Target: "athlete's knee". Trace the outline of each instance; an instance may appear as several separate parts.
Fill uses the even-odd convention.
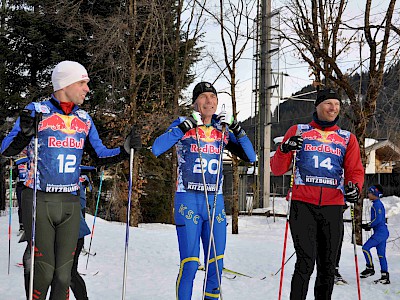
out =
[[[189,262],[185,262],[182,267],[182,272],[184,277],[194,278],[199,266],[198,261],[187,261]]]
[[[311,260],[305,259],[298,259],[295,265],[295,272],[296,272],[303,276],[311,276],[312,272],[313,274],[314,267],[314,263],[311,262]]]
[[[35,260],[34,273],[34,277],[35,281],[33,282],[40,282],[40,285],[46,287],[50,286],[52,282],[54,274],[54,267],[46,263],[38,261],[36,262]]]
[[[365,252],[369,253],[369,250],[372,248],[368,247],[365,243],[362,247],[362,251]]]
[[[64,286],[68,287],[70,285],[71,281],[71,264],[67,264],[62,267],[55,270],[54,275],[53,281],[58,283],[60,286]]]
[[[24,253],[23,258],[24,274],[30,274],[31,266],[31,253],[30,248],[28,245],[27,248]]]

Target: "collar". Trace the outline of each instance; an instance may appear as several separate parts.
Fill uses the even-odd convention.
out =
[[[73,103],[69,101],[68,105],[67,102],[62,102],[65,103],[67,104],[63,104],[52,94],[50,100],[50,101],[57,109],[62,111],[63,112],[67,115],[71,113],[72,112],[74,112],[79,109],[79,107]],[[72,104],[69,104],[70,103]]]
[[[319,129],[330,131],[331,131],[339,129],[339,128],[336,124],[339,119],[339,116],[336,117],[334,121],[330,122],[327,121],[323,121],[319,120],[316,112],[314,112],[313,115],[313,120],[310,124],[310,125]]]

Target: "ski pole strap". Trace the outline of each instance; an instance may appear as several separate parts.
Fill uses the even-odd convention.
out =
[[[38,137],[38,133],[39,123],[41,122],[43,113],[41,112],[37,113],[35,113],[35,135],[36,139]]]

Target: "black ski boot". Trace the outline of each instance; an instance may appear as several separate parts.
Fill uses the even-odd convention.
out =
[[[377,280],[373,281],[375,282],[373,283],[390,284],[389,275],[389,273],[387,272],[382,272],[381,270],[381,278]]]
[[[334,282],[335,284],[339,285],[343,284],[347,284],[347,281],[343,279],[343,278],[339,272],[338,268],[335,269]]]
[[[17,233],[17,237],[18,236],[22,235],[24,233],[24,229],[23,224],[20,223],[18,235]]]
[[[366,269],[365,270],[361,272],[360,277],[361,278],[366,278],[374,275],[375,274],[374,267],[370,265],[366,265]]]

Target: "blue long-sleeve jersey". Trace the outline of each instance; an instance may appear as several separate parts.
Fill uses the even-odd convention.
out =
[[[158,137],[155,141],[152,147],[152,151],[157,157],[175,145],[177,150],[178,162],[177,192],[204,192],[202,173],[203,168],[208,191],[222,193],[222,164],[220,168],[219,188],[215,186],[216,179],[218,171],[218,166],[220,146],[222,135],[222,125],[214,114],[212,122],[209,126],[203,125],[197,127],[202,159],[200,160],[196,134],[195,127],[184,134],[178,126],[178,125],[184,121],[185,117],[180,117],[171,124],[165,133]],[[227,130],[224,139],[225,148],[246,161],[253,162],[256,160],[256,155],[250,141],[244,131],[238,139],[231,131]]]
[[[370,226],[374,229],[374,233],[381,233],[386,234],[388,231],[386,223],[385,210],[385,208],[383,204],[380,199],[373,200],[373,204],[371,208],[371,219]]]
[[[84,147],[92,150],[92,158],[97,159],[99,164],[114,163],[126,158],[128,154],[120,148],[109,149],[105,147],[100,139],[92,119],[87,112],[75,105],[70,114],[67,115],[61,110],[60,103],[52,94],[52,98],[43,102],[33,102],[27,105],[26,109],[30,110],[32,118],[37,114],[41,113],[42,117],[38,126],[38,163],[37,170],[38,174],[37,189],[46,192],[71,192],[76,193],[79,188],[79,176],[80,172],[79,168],[84,150]],[[12,156],[21,152],[27,145],[28,169],[27,178],[24,185],[33,189],[34,175],[34,138],[28,138],[22,134],[20,126],[20,118],[18,118],[12,130],[4,139],[1,146],[1,153],[6,156]]]

